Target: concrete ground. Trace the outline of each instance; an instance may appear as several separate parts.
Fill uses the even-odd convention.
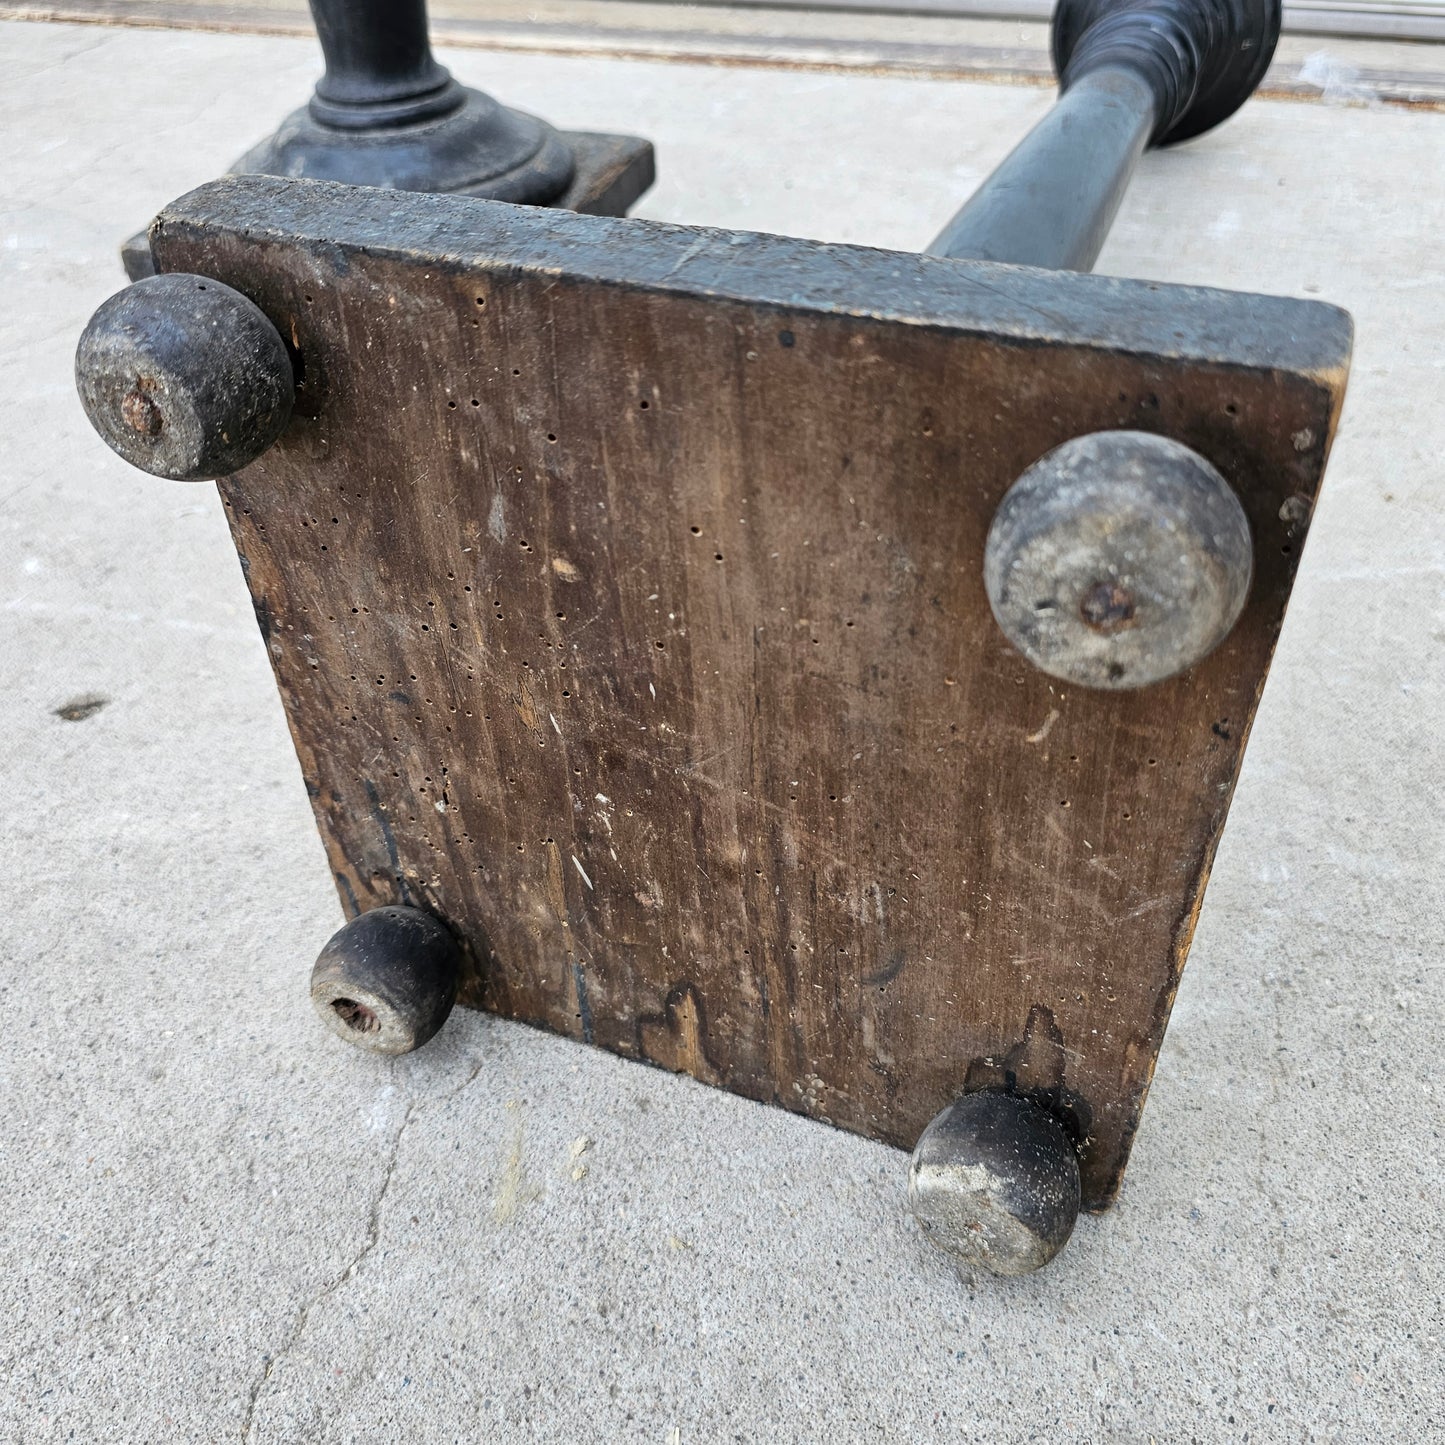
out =
[[[119,284],[115,243],[165,201],[215,173],[308,92],[317,56],[305,41],[33,24],[0,25],[0,757],[9,919],[0,940],[0,1439],[20,1441],[872,1441],[1445,1441],[1442,1021],[1445,1008],[1445,303],[1445,114],[1259,102],[1204,142],[1146,160],[1100,269],[1332,299],[1355,313],[1359,342],[1343,427],[1124,1191],[1046,1273],[1015,1283],[959,1276],[924,1244],[903,1210],[904,1158],[886,1148],[520,1027],[462,1013],[419,1055],[384,1063],[347,1048],[315,1024],[303,989],[311,956],[341,918],[215,492],[141,477],[106,451],[84,422],[70,381],[73,344],[91,309]],[[917,249],[1049,100],[1040,90],[832,74],[465,52],[446,55],[459,75],[567,125],[633,130],[656,138],[662,176],[640,214]],[[90,697],[106,703],[77,721],[55,710]]]

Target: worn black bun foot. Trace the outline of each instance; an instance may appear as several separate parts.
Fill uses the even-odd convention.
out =
[[[1005,496],[994,517],[985,548],[985,585],[995,618],[1013,646],[1042,672],[1086,687],[1119,690],[1150,686],[1198,664],[1230,633],[1246,603],[1253,575],[1253,541],[1244,508],[1230,485],[1207,460],[1170,437],[1113,429],[1073,438],[1028,467]]]
[[[433,916],[414,908],[395,906],[370,910],[347,923],[326,944],[313,967],[310,995],[320,1017],[332,1031],[348,1042],[381,1054],[396,1055],[413,1051],[434,1036],[448,1017],[456,998],[461,961],[459,946],[448,928]]]
[[[908,1188],[909,1204],[930,1243],[962,1263],[1003,1277],[1032,1273],[1052,1260],[1069,1240],[1080,1208],[1080,1172],[1075,1145],[1059,1122],[1031,1100],[1001,1092],[978,1092],[964,1095],[934,1118],[919,1140],[911,1160]]]
[[[1158,147],[1195,137],[1224,121],[1251,96],[1265,75],[1281,30],[1282,0],[1059,0],[1052,21],[1052,57],[1062,90],[1088,72],[1119,65],[1148,74],[1159,101],[1158,118],[1150,144]]]
[[[283,433],[295,403],[293,366],[281,337],[265,314],[249,298],[210,277],[176,273],[142,280],[104,302],[88,323],[77,347],[75,378],[85,414],[108,446],[133,465],[160,476],[178,480],[201,480],[233,474],[257,459]]]

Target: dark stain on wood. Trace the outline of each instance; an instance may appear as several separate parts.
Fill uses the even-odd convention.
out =
[[[1036,1003],[1029,1009],[1022,1035],[1001,1057],[978,1058],[969,1063],[963,1091],[1000,1090],[1032,1099],[1064,1124],[1078,1144],[1090,1140],[1092,1115],[1088,1100],[1067,1086],[1069,1050],[1051,1008]]]
[[[765,237],[257,178],[206,186],[164,213],[152,236],[161,267],[212,274],[255,300],[304,358],[308,406],[269,454],[222,487],[321,829],[348,911],[413,900],[444,915],[473,948],[461,1001],[596,1042],[905,1148],[969,1082],[1044,1091],[1080,1131],[1085,1203],[1102,1208],[1118,1187],[1299,556],[1299,518],[1314,497],[1338,411],[1349,347],[1348,319],[1318,304],[991,266]],[[1210,459],[1242,497],[1256,544],[1256,580],[1241,623],[1202,666],[1147,690],[1108,694],[1061,686],[1014,655],[991,618],[981,578],[984,537],[997,502],[1022,469],[1070,436],[1120,426],[1168,433]]]
[[[685,981],[674,986],[668,993],[661,1012],[640,1015],[637,1020],[637,1053],[675,1072],[686,1072],[707,1083],[719,1083],[719,1075],[708,1057],[706,1008],[701,993],[691,982]]]

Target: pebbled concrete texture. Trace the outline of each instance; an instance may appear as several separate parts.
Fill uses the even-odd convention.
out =
[[[22,1441],[874,1441],[1445,1441],[1445,1233],[1442,1228],[1445,804],[1445,274],[1439,252],[1445,116],[1259,102],[1206,141],[1146,160],[1100,267],[1116,273],[1326,297],[1354,311],[1359,339],[1346,416],[1123,1194],[1044,1274],[1012,1283],[960,1276],[929,1250],[903,1212],[904,1158],[891,1150],[519,1027],[460,1013],[427,1050],[392,1063],[361,1056],[319,1029],[305,1002],[306,968],[340,915],[214,489],[143,478],[108,453],[83,422],[69,372],[77,332],[119,281],[115,244],[166,200],[216,173],[305,94],[317,68],[313,46],[283,39],[7,23],[0,36],[0,726],[8,896],[0,964],[0,1439]],[[445,56],[460,76],[565,125],[636,130],[657,139],[662,179],[640,214],[916,249],[1049,101],[1036,90],[828,74],[465,52]],[[95,696],[106,704],[74,722],[54,710]]]

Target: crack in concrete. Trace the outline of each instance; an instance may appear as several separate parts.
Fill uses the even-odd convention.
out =
[[[296,1348],[305,1332],[313,1311],[355,1277],[380,1240],[382,1210],[396,1171],[403,1139],[414,1120],[430,1106],[439,1106],[451,1101],[473,1084],[487,1062],[484,1054],[459,1085],[436,1098],[410,1101],[401,1123],[393,1137],[379,1187],[375,1192],[368,1213],[366,1235],[360,1248],[346,1267],[303,1304],[284,1343],[271,1355],[264,1357],[263,1368],[249,1391],[241,1423],[240,1438],[242,1445],[249,1445],[253,1437],[256,1410],[275,1369]]]

